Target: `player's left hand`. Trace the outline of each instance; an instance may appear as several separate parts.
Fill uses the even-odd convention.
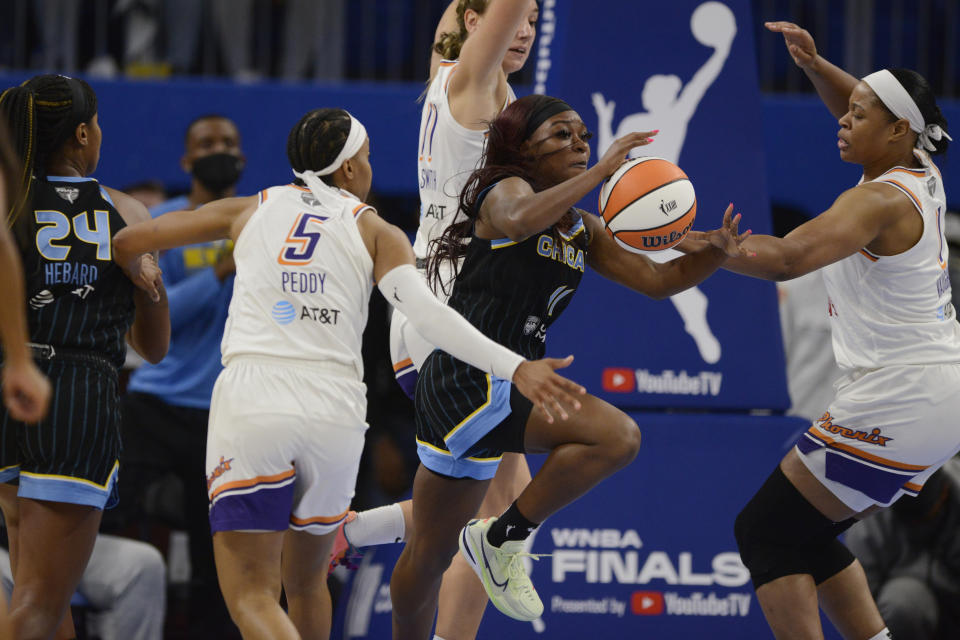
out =
[[[3,400],[11,417],[22,422],[31,423],[37,423],[46,415],[49,404],[51,392],[50,383],[29,358],[21,363],[5,362],[2,372]]]
[[[729,257],[752,257],[756,255],[741,244],[753,233],[749,230],[739,234],[738,226],[742,214],[733,215],[733,204],[731,203],[727,208],[724,214],[722,226],[718,229],[703,233],[703,239],[713,246],[722,250]]]
[[[516,369],[512,381],[520,392],[544,412],[548,423],[554,423],[554,415],[563,421],[569,418],[568,410],[578,411],[581,407],[581,402],[575,397],[587,393],[584,387],[556,373],[555,370],[569,366],[573,360],[573,355],[562,359],[548,358],[532,361],[525,361]]]

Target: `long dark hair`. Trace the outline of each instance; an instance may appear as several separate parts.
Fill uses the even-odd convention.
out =
[[[549,96],[534,94],[519,99],[507,106],[489,125],[485,147],[480,166],[471,174],[459,195],[458,210],[465,218],[448,226],[441,236],[432,241],[428,252],[427,271],[428,281],[435,292],[442,291],[446,293],[446,283],[441,280],[440,266],[443,261],[450,261],[455,276],[458,270],[459,259],[466,254],[467,243],[479,214],[477,203],[478,197],[486,188],[507,177],[519,177],[527,182],[536,193],[553,185],[543,183],[535,170],[541,157],[532,153],[524,146],[529,137],[527,132],[531,117],[545,105],[557,100]],[[572,226],[573,214],[569,212],[554,226],[564,230]]]
[[[22,248],[26,246],[27,217],[22,215],[32,204],[32,177],[45,177],[47,164],[51,158],[75,132],[77,126],[82,123],[89,123],[97,112],[97,99],[92,89],[85,81],[60,75],[47,74],[34,77],[17,87],[8,88],[0,96],[0,112],[9,130],[13,150],[18,157],[19,162],[13,178],[13,186],[19,193],[19,198],[11,198],[6,216],[8,225],[12,228]]]

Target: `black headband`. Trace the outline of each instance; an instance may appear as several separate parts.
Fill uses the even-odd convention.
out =
[[[546,99],[534,110],[527,124],[524,136],[524,140],[528,140],[533,134],[546,120],[559,113],[574,110],[565,102],[557,98],[545,96]]]
[[[71,114],[73,121],[71,125],[73,127],[81,123],[86,121],[85,115],[87,108],[87,104],[84,90],[80,82],[72,77],[61,75],[65,80],[70,88],[72,105]]]

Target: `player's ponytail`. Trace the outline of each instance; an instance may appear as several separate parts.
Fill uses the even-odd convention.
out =
[[[920,111],[926,125],[938,124],[943,131],[949,133],[947,122],[936,102],[936,98],[927,80],[920,74],[913,70],[901,68],[896,68],[888,70],[906,90]],[[930,140],[936,149],[928,151],[932,155],[937,155],[945,153],[949,145],[949,141],[945,136],[938,140]]]
[[[18,222],[21,218],[21,214],[30,200],[32,170],[36,145],[36,118],[33,92],[21,87],[6,89],[0,96],[0,111],[4,119],[5,139],[3,159],[3,176],[7,190],[7,203],[8,209],[5,213],[7,225],[14,230],[19,244],[23,247],[22,226]]]
[[[9,131],[12,150],[18,158],[14,161],[13,172],[3,172],[18,195],[10,198],[6,215],[7,223],[13,230],[21,247],[25,247],[25,235],[30,223],[23,214],[30,208],[32,201],[32,178],[45,176],[47,163],[73,134],[79,124],[90,121],[97,112],[96,95],[86,82],[60,75],[47,74],[34,77],[19,86],[7,89],[0,96],[0,111]]]
[[[486,11],[489,0],[459,0],[456,12],[458,30],[454,32],[447,32],[441,33],[438,40],[433,46],[434,51],[440,54],[444,59],[455,60],[459,58],[462,47],[468,36],[468,32],[465,25],[465,12],[469,9],[481,15]]]

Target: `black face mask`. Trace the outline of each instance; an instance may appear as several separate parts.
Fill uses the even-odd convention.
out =
[[[195,160],[193,164],[192,175],[211,191],[217,193],[221,193],[237,183],[245,164],[243,159],[229,153],[216,153]]]

